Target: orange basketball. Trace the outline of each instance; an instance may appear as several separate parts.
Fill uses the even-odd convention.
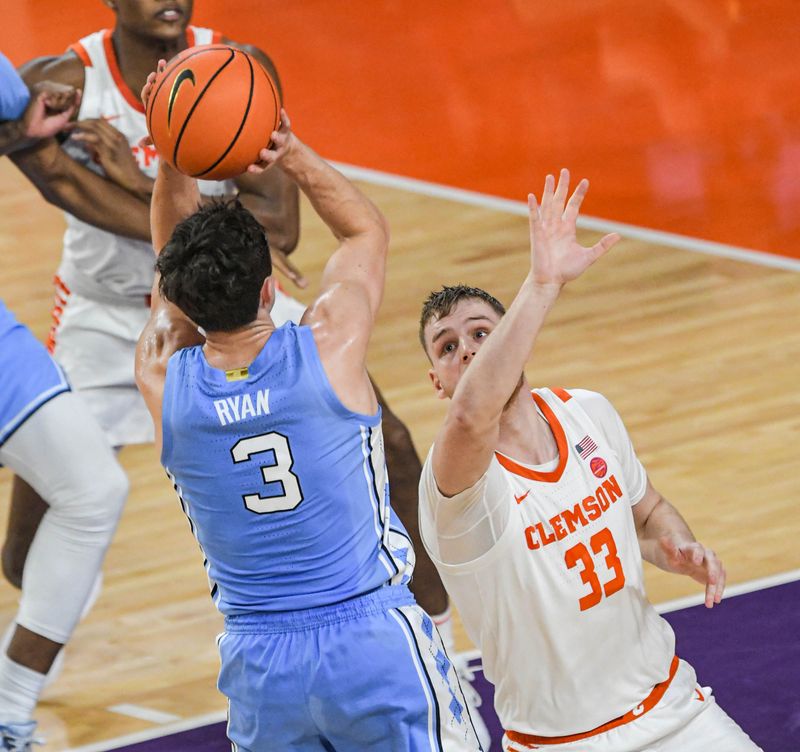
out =
[[[160,157],[181,172],[197,178],[219,180],[233,177],[241,173],[256,160],[260,150],[268,145],[272,131],[279,127],[281,102],[276,84],[258,61],[243,51],[221,44],[211,44],[189,48],[172,59],[154,84],[146,112],[148,130]]]

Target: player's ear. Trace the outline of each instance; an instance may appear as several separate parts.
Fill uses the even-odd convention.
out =
[[[276,291],[275,282],[275,278],[271,275],[265,279],[260,292],[260,305],[270,312],[275,302]]]
[[[431,381],[437,397],[440,399],[446,399],[447,395],[443,388],[438,376],[433,368],[428,370],[428,375]]]

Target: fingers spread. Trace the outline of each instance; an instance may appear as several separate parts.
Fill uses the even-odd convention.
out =
[[[552,174],[548,174],[545,179],[544,189],[542,194],[541,207],[542,214],[545,219],[550,215],[552,209],[552,205],[555,186],[555,180]]]
[[[577,218],[580,207],[587,192],[589,185],[589,181],[584,178],[579,182],[570,198],[564,211],[563,218],[567,221],[574,222]]]
[[[563,215],[565,203],[569,188],[570,176],[569,171],[563,167],[560,172],[557,186],[555,191],[553,203],[553,212],[559,216]]]

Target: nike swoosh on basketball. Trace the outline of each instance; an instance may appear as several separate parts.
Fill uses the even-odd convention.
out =
[[[168,107],[167,118],[168,132],[170,132],[171,118],[172,113],[176,98],[179,91],[184,82],[189,81],[193,87],[195,84],[195,76],[192,70],[187,68],[181,71],[175,79],[170,92],[168,100]]]
[[[527,497],[530,492],[529,490],[523,494],[519,496],[518,497],[515,493],[515,497],[517,504],[519,504]]]

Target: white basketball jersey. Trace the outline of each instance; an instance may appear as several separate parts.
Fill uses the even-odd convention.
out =
[[[576,399],[566,391],[541,389],[532,393],[538,407],[550,426],[558,444],[559,460],[547,473],[496,454],[488,473],[495,479],[485,486],[486,492],[504,497],[509,513],[507,526],[497,532],[496,542],[479,557],[454,566],[434,559],[470,637],[482,651],[484,671],[496,687],[495,706],[505,729],[550,738],[589,731],[637,707],[656,684],[667,678],[674,653],[674,633],[647,600],[644,588],[642,561],[631,508],[632,500],[617,453]],[[437,493],[428,455],[421,485],[420,511],[423,540],[431,542],[430,498]]]
[[[155,259],[153,249],[149,243],[110,234],[67,214],[67,228],[64,238],[63,256],[58,273],[68,288],[87,297],[103,302],[125,303],[126,299],[140,306],[152,288]],[[132,92],[122,78],[112,43],[111,30],[102,30],[85,37],[70,47],[84,63],[85,81],[78,119],[105,118],[118,130],[126,136],[138,165],[147,176],[156,179],[159,156],[153,147],[138,147],[139,140],[147,134],[144,108],[137,93]],[[63,144],[70,156],[101,175],[103,170],[92,161],[80,143],[69,139]],[[221,35],[208,29],[188,27],[186,40],[190,46],[219,41]],[[234,193],[232,182],[199,181],[200,191],[208,196]]]

